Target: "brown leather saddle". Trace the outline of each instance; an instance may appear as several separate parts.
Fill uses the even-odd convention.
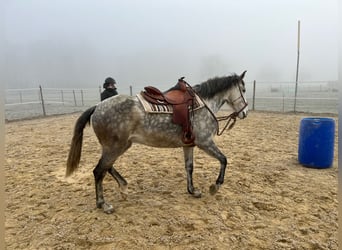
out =
[[[195,93],[194,92],[183,79],[185,77],[181,77],[175,86],[165,92],[162,92],[158,89],[154,87],[150,86],[144,87],[145,91],[141,91],[141,95],[149,102],[153,104],[164,105],[172,105],[173,111],[172,121],[173,123],[181,126],[183,133],[182,140],[184,144],[190,144],[194,142],[195,136],[193,135],[191,122],[190,118],[190,114],[193,110],[194,106]]]

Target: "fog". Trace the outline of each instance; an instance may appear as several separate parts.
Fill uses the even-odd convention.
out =
[[[34,0],[26,1],[12,0],[4,3],[5,61],[5,88],[31,88],[39,85],[52,88],[91,88],[100,86],[108,75],[117,80],[119,92],[127,89],[129,85],[139,88],[152,84],[164,89],[175,83],[183,75],[190,84],[196,84],[211,77],[247,71],[246,81],[294,81],[296,72],[297,48],[297,21],[301,21],[301,40],[299,81],[321,81],[338,80],[338,0],[280,0],[276,1],[264,0],[206,0],[142,0],[112,1],[62,0],[56,1]]]

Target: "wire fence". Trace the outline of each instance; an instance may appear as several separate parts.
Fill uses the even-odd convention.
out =
[[[265,111],[290,112],[300,112],[323,113],[338,114],[338,93],[337,82],[302,82],[298,84],[296,103],[294,94],[295,86],[295,82],[260,82],[254,81],[252,82],[246,82],[247,96],[250,110]],[[51,115],[64,114],[83,111],[89,107],[95,105],[100,102],[100,97],[101,87],[97,88],[72,89],[46,88],[39,86],[38,88],[22,89],[7,89],[5,93],[5,119],[9,121],[20,119],[25,119]],[[121,92],[123,94],[134,95],[140,92],[142,88],[129,86]]]

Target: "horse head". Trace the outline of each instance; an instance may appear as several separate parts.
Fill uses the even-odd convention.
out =
[[[241,119],[243,119],[247,117],[248,109],[248,104],[245,96],[246,90],[245,84],[243,80],[246,72],[245,70],[240,76],[236,75],[236,78],[234,84],[231,88],[227,96],[226,102],[234,111],[237,117]]]

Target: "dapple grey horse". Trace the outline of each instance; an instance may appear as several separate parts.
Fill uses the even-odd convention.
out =
[[[247,115],[248,107],[245,95],[245,84],[243,80],[246,70],[240,75],[233,74],[229,76],[213,78],[192,87],[205,104],[204,108],[194,110],[191,116],[195,140],[193,145],[185,145],[182,141],[182,127],[172,123],[172,114],[155,114],[147,113],[136,96],[118,95],[105,100],[85,111],[78,119],[76,123],[67,162],[66,176],[70,175],[75,171],[79,164],[82,149],[83,131],[86,125],[91,122],[94,131],[102,148],[102,155],[93,172],[95,178],[96,204],[98,208],[102,208],[105,213],[110,213],[114,211],[113,206],[105,202],[102,183],[107,171],[117,182],[124,198],[127,194],[127,181],[117,171],[113,165],[117,158],[130,148],[133,143],[138,143],[154,147],[161,147],[168,148],[183,147],[185,166],[187,177],[187,191],[195,197],[200,197],[202,192],[194,187],[192,178],[193,170],[193,151],[196,146],[220,162],[220,170],[216,183],[210,186],[210,193],[215,194],[223,183],[227,164],[227,158],[214,143],[213,138],[218,132],[218,122],[215,116],[222,106],[226,103],[235,111],[235,116],[243,120]]]

